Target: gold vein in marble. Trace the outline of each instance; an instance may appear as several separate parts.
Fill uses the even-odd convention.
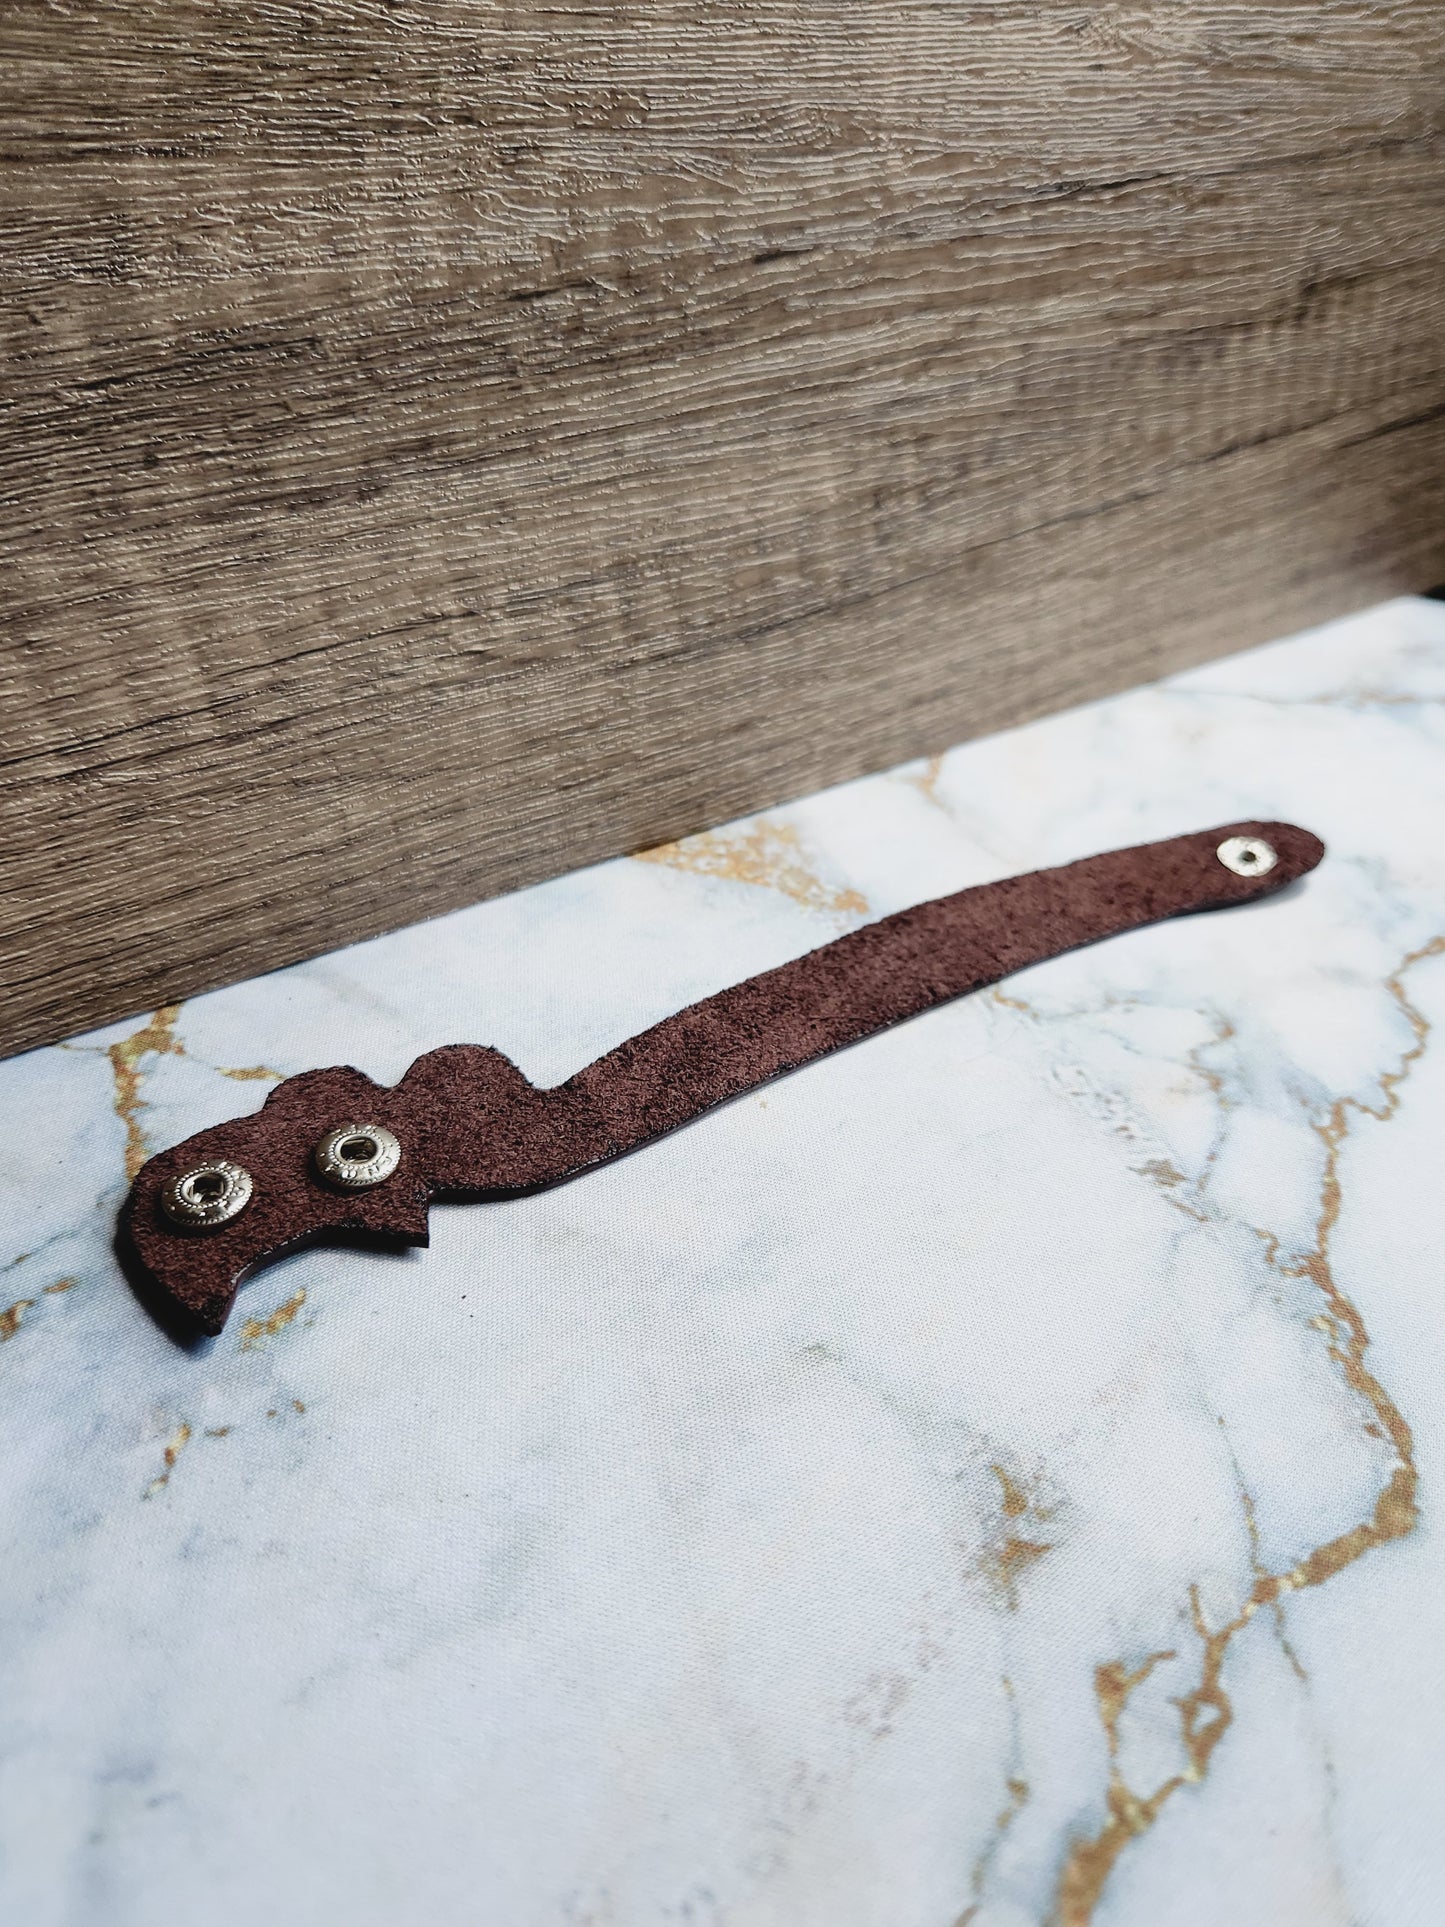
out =
[[[125,1128],[124,1165],[127,1179],[133,1180],[151,1153],[139,1116],[147,1106],[143,1094],[143,1060],[150,1055],[191,1056],[175,1030],[184,1005],[178,1003],[159,1007],[138,1031],[107,1047],[61,1044],[60,1049],[84,1052],[99,1050],[110,1062],[114,1086],[113,1109]],[[281,1082],[285,1074],[263,1065],[237,1067],[205,1065],[225,1077],[239,1081],[266,1079]]]
[[[789,824],[763,817],[746,829],[711,831],[636,853],[636,859],[693,874],[721,878],[775,890],[806,908],[846,919],[867,915],[869,903],[858,891],[828,884],[807,864],[798,832]]]
[[[1007,1802],[997,1814],[988,1841],[975,1863],[971,1877],[972,1902],[955,1921],[952,1927],[970,1927],[977,1917],[983,1904],[982,1895],[991,1865],[1006,1835],[1029,1798],[1031,1790],[1028,1781],[1015,1774],[1006,1780]]]
[[[36,1300],[22,1297],[0,1313],[0,1343],[8,1341],[16,1335],[27,1311],[33,1308]]]
[[[150,1499],[166,1487],[179,1457],[192,1436],[192,1429],[188,1422],[183,1421],[178,1424],[165,1446],[163,1452],[164,1470],[150,1482],[143,1496]]]
[[[1324,1332],[1331,1361],[1374,1417],[1365,1429],[1391,1443],[1397,1459],[1369,1517],[1325,1542],[1283,1573],[1257,1572],[1256,1584],[1234,1617],[1211,1632],[1204,1621],[1197,1586],[1190,1589],[1191,1620],[1202,1647],[1199,1683],[1177,1701],[1187,1766],[1144,1797],[1131,1792],[1118,1766],[1118,1726],[1128,1699],[1158,1663],[1174,1653],[1156,1653],[1131,1673],[1118,1661],[1096,1669],[1096,1696],[1109,1747],[1110,1769],[1106,1823],[1094,1837],[1075,1843],[1065,1864],[1056,1899],[1056,1927],[1089,1927],[1111,1870],[1129,1841],[1146,1832],[1179,1787],[1204,1780],[1214,1751],[1233,1719],[1233,1705],[1221,1681],[1229,1644],[1264,1606],[1278,1611],[1288,1594],[1322,1584],[1370,1552],[1408,1534],[1418,1521],[1418,1474],[1410,1425],[1365,1360],[1370,1341],[1363,1318],[1334,1275],[1331,1247],[1343,1206],[1340,1160],[1354,1120],[1363,1116],[1384,1124],[1398,1112],[1401,1087],[1426,1048],[1431,1024],[1409,998],[1404,979],[1417,964],[1445,953],[1445,935],[1407,954],[1384,985],[1411,1030],[1412,1042],[1395,1068],[1381,1074],[1379,1104],[1348,1096],[1337,1099],[1324,1120],[1312,1124],[1325,1149],[1313,1248],[1297,1261],[1283,1262],[1279,1237],[1261,1230],[1267,1263],[1285,1278],[1309,1280],[1322,1293],[1328,1310],[1312,1324]],[[1252,1501],[1244,1499],[1252,1543],[1256,1543]],[[1222,1100],[1224,1083],[1217,1073],[1204,1073]]]
[[[39,1303],[39,1299],[26,1297],[19,1299],[0,1312],[0,1344],[16,1336],[27,1313]],[[79,1281],[76,1277],[67,1276],[43,1287],[41,1296],[52,1296],[66,1293],[75,1288]]]
[[[902,780],[915,787],[926,800],[940,808],[944,807],[938,792],[938,785],[943,771],[945,754],[939,753],[929,756],[920,766],[902,773]]]
[[[304,1286],[291,1298],[286,1301],[264,1318],[248,1318],[242,1326],[238,1351],[257,1349],[264,1340],[275,1336],[294,1320],[306,1301],[307,1294]]]
[[[1150,1829],[1164,1804],[1182,1782],[1182,1775],[1175,1775],[1148,1797],[1137,1796],[1128,1786],[1119,1764],[1121,1720],[1131,1697],[1159,1665],[1177,1657],[1175,1649],[1163,1649],[1148,1655],[1136,1668],[1128,1669],[1121,1660],[1098,1665],[1095,1674],[1095,1697],[1108,1748],[1109,1774],[1106,1794],[1107,1820],[1097,1835],[1074,1846],[1064,1868],[1057,1897],[1056,1918],[1060,1927],[1087,1927],[1112,1867],[1129,1841]]]
[[[1019,1606],[1019,1582],[1023,1574],[1054,1548],[1054,1541],[1034,1536],[1034,1521],[1045,1521],[1053,1514],[999,1463],[990,1467],[1001,1488],[1001,1527],[980,1558],[980,1568],[994,1591],[1011,1612]]]
[[[1009,1831],[1031,1795],[1030,1784],[1021,1772],[1019,1763],[1020,1741],[1016,1692],[1011,1677],[1003,1673],[1001,1683],[1007,1705],[1012,1737],[1013,1770],[1005,1780],[1007,1800],[997,1813],[992,1827],[972,1866],[970,1877],[970,1903],[953,1923],[953,1927],[972,1927],[982,1906],[986,1887],[995,1861]]]
[[[124,1162],[127,1179],[133,1180],[148,1158],[149,1149],[140,1120],[140,1112],[144,1109],[142,1060],[149,1054],[184,1055],[184,1047],[175,1035],[175,1026],[183,1006],[171,1003],[156,1010],[141,1029],[107,1048],[114,1084],[113,1109],[126,1130]]]

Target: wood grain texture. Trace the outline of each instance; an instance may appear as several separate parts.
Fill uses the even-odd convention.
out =
[[[169,0],[161,7],[10,0],[0,17],[0,604],[4,717],[0,789],[0,1048],[18,1048],[861,772],[1445,575],[1445,13],[1436,0],[973,5],[957,0],[652,0],[648,6]]]

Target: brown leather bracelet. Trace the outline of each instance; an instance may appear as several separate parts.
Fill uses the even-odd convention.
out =
[[[221,1331],[241,1281],[268,1260],[307,1244],[366,1240],[425,1245],[432,1200],[507,1197],[548,1187],[624,1154],[809,1061],[1054,955],[1173,916],[1251,901],[1278,891],[1319,864],[1325,846],[1307,831],[1282,823],[1246,822],[1119,851],[961,891],[881,919],[801,957],[695,1004],[624,1043],[555,1088],[537,1088],[498,1050],[462,1043],[420,1056],[396,1086],[381,1086],[350,1066],[301,1073],[275,1087],[258,1113],[215,1126],[152,1158],[139,1172],[121,1211],[119,1247],[138,1288],[162,1317],[205,1335]]]

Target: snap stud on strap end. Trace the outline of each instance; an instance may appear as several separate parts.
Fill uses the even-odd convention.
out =
[[[329,1184],[342,1190],[365,1190],[381,1184],[393,1175],[400,1162],[402,1150],[399,1140],[391,1131],[380,1125],[351,1123],[339,1126],[326,1133],[315,1148],[313,1159],[317,1172]]]
[[[1216,853],[1219,861],[1235,875],[1248,878],[1262,877],[1272,871],[1278,863],[1278,854],[1272,845],[1262,838],[1250,836],[1231,836],[1219,843]]]

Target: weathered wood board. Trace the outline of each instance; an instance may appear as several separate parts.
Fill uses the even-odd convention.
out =
[[[9,1],[0,16],[0,603],[3,1048],[18,1048],[733,814],[1445,576],[1445,10],[1434,0],[982,5],[940,0],[649,0],[648,6],[172,0],[162,7]]]

